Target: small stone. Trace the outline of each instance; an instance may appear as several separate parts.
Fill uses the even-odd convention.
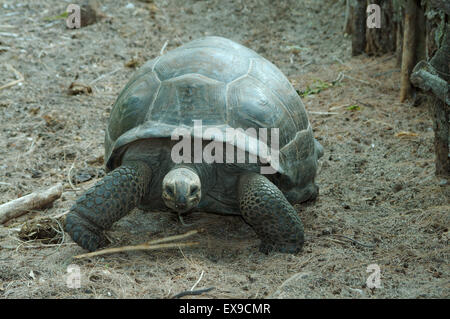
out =
[[[31,177],[34,178],[38,178],[42,177],[42,172],[39,170],[31,169],[31,173],[32,173]]]

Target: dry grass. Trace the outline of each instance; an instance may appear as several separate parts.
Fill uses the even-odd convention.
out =
[[[449,297],[449,185],[441,186],[434,174],[433,131],[426,104],[398,103],[399,77],[394,56],[350,58],[350,41],[341,34],[343,20],[338,3],[326,8],[319,0],[288,1],[281,5],[268,1],[212,1],[157,0],[151,5],[136,1],[134,10],[124,9],[128,1],[103,1],[103,10],[109,17],[96,24],[77,30],[66,30],[63,21],[47,22],[43,18],[57,15],[66,9],[57,1],[21,1],[21,8],[13,0],[4,2],[9,7],[0,13],[0,25],[21,26],[4,31],[19,35],[0,39],[0,66],[10,65],[24,76],[23,86],[14,85],[0,91],[0,148],[6,150],[0,159],[0,204],[40,188],[63,181],[65,192],[53,207],[11,221],[0,229],[0,297],[5,298],[167,298],[192,288],[203,274],[195,289],[217,288],[200,296],[187,296],[183,298],[424,298]],[[226,36],[254,49],[279,66],[299,91],[319,83],[337,83],[303,99],[315,133],[325,149],[317,182],[321,189],[317,202],[296,206],[305,225],[307,242],[302,253],[295,255],[273,253],[266,256],[258,252],[258,240],[252,229],[239,218],[193,213],[185,219],[193,228],[182,227],[175,216],[154,212],[135,211],[117,223],[109,233],[115,247],[125,246],[183,233],[191,229],[203,228],[206,232],[196,235],[199,246],[163,251],[139,251],[100,256],[74,261],[72,257],[84,252],[66,237],[51,245],[36,240],[20,240],[18,234],[24,224],[37,218],[57,216],[67,211],[77,197],[103,175],[102,161],[104,130],[112,104],[134,70],[124,65],[131,60],[141,63],[160,54],[161,49],[170,50],[182,43],[207,34]],[[382,289],[366,288],[367,266],[375,263],[380,266]],[[81,289],[71,289],[66,286],[67,266],[74,263],[81,268]],[[67,89],[74,80],[92,86],[92,94],[68,95]],[[86,172],[93,172],[90,181],[77,183],[72,179]],[[7,73],[0,86],[16,79],[14,74]],[[324,115],[316,112],[334,112],[339,114]],[[348,110],[353,105],[360,109]],[[401,132],[413,133],[406,137]]]

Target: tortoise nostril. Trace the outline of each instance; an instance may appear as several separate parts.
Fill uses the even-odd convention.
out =
[[[167,194],[171,196],[175,195],[174,194],[174,187],[171,185],[166,185],[165,189]]]
[[[199,191],[199,187],[194,185],[194,186],[191,187],[190,191],[190,195],[194,195],[195,194]]]

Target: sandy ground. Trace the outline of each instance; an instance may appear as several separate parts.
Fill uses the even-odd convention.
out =
[[[0,226],[0,298],[167,298],[192,287],[203,274],[196,288],[216,287],[203,298],[449,298],[449,185],[434,175],[433,132],[427,104],[398,103],[399,75],[394,56],[350,58],[350,39],[342,34],[344,9],[342,2],[319,0],[279,1],[262,0],[234,1],[155,0],[148,3],[137,1],[101,1],[100,9],[107,16],[98,23],[76,30],[67,30],[63,20],[45,19],[64,13],[66,6],[62,1],[0,1],[0,86],[16,79],[13,68],[25,77],[23,81],[0,92],[0,204],[62,181],[64,194],[52,207],[30,213]],[[317,179],[321,194],[314,203],[296,206],[304,223],[307,241],[302,252],[296,255],[275,253],[265,255],[258,252],[259,241],[251,228],[239,217],[226,217],[194,212],[184,220],[194,226],[183,227],[173,215],[136,210],[117,223],[109,233],[114,246],[135,244],[200,228],[206,231],[191,238],[201,243],[197,247],[147,252],[132,252],[75,260],[71,257],[84,252],[56,227],[54,241],[24,239],[19,233],[25,223],[62,214],[68,210],[78,196],[103,176],[103,148],[104,132],[111,107],[121,89],[139,65],[158,55],[167,40],[167,51],[203,35],[222,35],[250,47],[277,65],[300,93],[309,92],[303,99],[316,135],[325,149]],[[81,288],[68,288],[67,266],[77,264],[81,272]],[[380,268],[380,285],[377,289],[367,285],[367,267],[373,263]],[[69,85],[75,81],[92,87],[92,94],[68,95]],[[73,187],[67,182],[70,174]]]

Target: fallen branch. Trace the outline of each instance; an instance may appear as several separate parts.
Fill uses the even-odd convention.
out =
[[[167,242],[186,238],[198,233],[198,230],[193,230],[181,235],[171,236],[164,238],[153,240],[139,245],[118,247],[116,248],[110,248],[88,253],[75,256],[72,258],[78,259],[96,256],[101,255],[127,251],[148,250],[165,249],[170,248],[187,247],[192,246],[198,244],[198,242],[175,243],[161,244]]]
[[[420,88],[425,91],[431,91],[435,96],[448,105],[450,105],[449,86],[446,80],[440,77],[438,71],[429,63],[425,61],[420,61],[414,68],[411,75],[410,80],[413,85]]]
[[[30,211],[30,210],[42,208],[46,206],[54,201],[60,197],[63,189],[62,185],[60,183],[46,190],[42,191],[35,192],[30,194],[11,201],[7,203],[0,205],[0,225],[11,219],[22,215]]]

